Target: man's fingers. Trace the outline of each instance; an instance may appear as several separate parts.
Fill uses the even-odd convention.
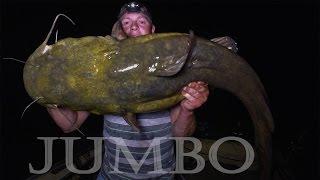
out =
[[[209,90],[207,86],[208,84],[204,82],[200,81],[196,81],[198,82],[192,82],[187,85],[189,86],[185,86],[182,91],[182,95],[186,97],[188,100],[193,101],[197,100],[198,101],[206,101],[207,97],[209,94]]]
[[[196,99],[196,98],[189,94],[190,93],[183,92],[182,95],[188,99],[188,100],[193,101]]]
[[[209,90],[207,84],[198,85],[200,84],[198,84],[195,88],[199,93],[207,95],[209,94]]]
[[[197,83],[198,85],[207,86],[208,84],[202,81],[197,81]]]
[[[192,82],[187,85],[189,87],[195,87],[199,85],[207,86],[208,84],[202,81],[195,81],[197,82]]]
[[[199,92],[204,92],[208,90],[208,89],[207,85],[198,85],[193,89],[195,89]]]
[[[192,82],[188,84],[188,87],[193,88],[197,86],[197,83],[196,82]]]
[[[207,93],[203,94],[205,93],[200,93],[196,91],[194,92],[196,93],[192,93],[185,91],[183,91],[182,94],[185,98],[186,96],[186,99],[194,103],[205,102],[207,99],[207,95],[208,97]]]
[[[209,94],[209,90],[207,86],[205,85],[201,85],[197,84],[193,87],[184,87],[183,90],[184,91],[195,97],[199,97],[199,93],[201,95],[207,95]]]
[[[208,89],[204,87],[199,87],[201,88],[197,89],[198,91],[203,93],[204,92],[208,91]]]
[[[184,92],[189,94],[195,98],[201,98],[208,94],[208,89],[204,87],[188,88],[188,87],[183,90]]]
[[[196,87],[190,88],[192,87],[185,87],[183,90],[187,93],[192,94],[190,95],[194,95],[198,93],[199,93],[196,89]]]

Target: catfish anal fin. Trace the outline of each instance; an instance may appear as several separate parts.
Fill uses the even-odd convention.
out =
[[[138,123],[136,119],[136,115],[133,113],[127,112],[123,115],[123,119],[132,127],[133,127],[134,130],[140,133],[141,132],[138,126]]]

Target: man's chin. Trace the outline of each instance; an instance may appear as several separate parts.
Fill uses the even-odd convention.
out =
[[[130,34],[130,37],[135,37],[142,36],[142,34],[138,33],[133,33],[135,34]]]

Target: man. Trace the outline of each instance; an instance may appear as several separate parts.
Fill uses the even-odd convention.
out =
[[[192,82],[181,90],[182,95],[186,98],[179,104],[169,110],[157,112],[141,114],[137,114],[137,119],[141,133],[136,132],[122,117],[113,115],[104,115],[104,123],[103,134],[106,139],[105,144],[105,155],[98,179],[127,179],[156,178],[173,179],[173,175],[168,173],[160,174],[147,174],[147,172],[153,171],[154,163],[154,154],[151,152],[140,168],[139,172],[134,174],[130,160],[123,152],[119,152],[118,146],[127,147],[133,157],[133,160],[140,161],[147,150],[151,145],[153,140],[158,137],[187,136],[193,135],[196,125],[195,119],[193,111],[205,103],[209,95],[209,91],[206,83],[202,82]],[[121,9],[118,20],[115,24],[112,31],[112,36],[119,40],[127,38],[131,38],[154,33],[155,27],[152,23],[151,16],[146,7],[136,2],[132,2],[124,5]],[[65,108],[48,108],[49,113],[59,127],[65,132],[70,132],[81,126],[81,124],[89,117],[89,112],[83,111],[75,111]],[[163,169],[168,172],[173,171],[175,167],[174,148],[174,142],[168,139],[160,142],[160,157]],[[117,163],[119,168],[116,168],[124,173],[109,173],[114,170]],[[112,137],[119,137],[119,141],[108,139]],[[224,42],[221,38],[217,40]],[[115,157],[117,155],[120,157]]]

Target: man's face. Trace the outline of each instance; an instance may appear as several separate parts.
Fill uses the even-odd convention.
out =
[[[150,34],[154,32],[154,27],[142,13],[125,13],[121,18],[121,23],[123,30],[127,36],[131,37],[135,37],[143,35]]]

